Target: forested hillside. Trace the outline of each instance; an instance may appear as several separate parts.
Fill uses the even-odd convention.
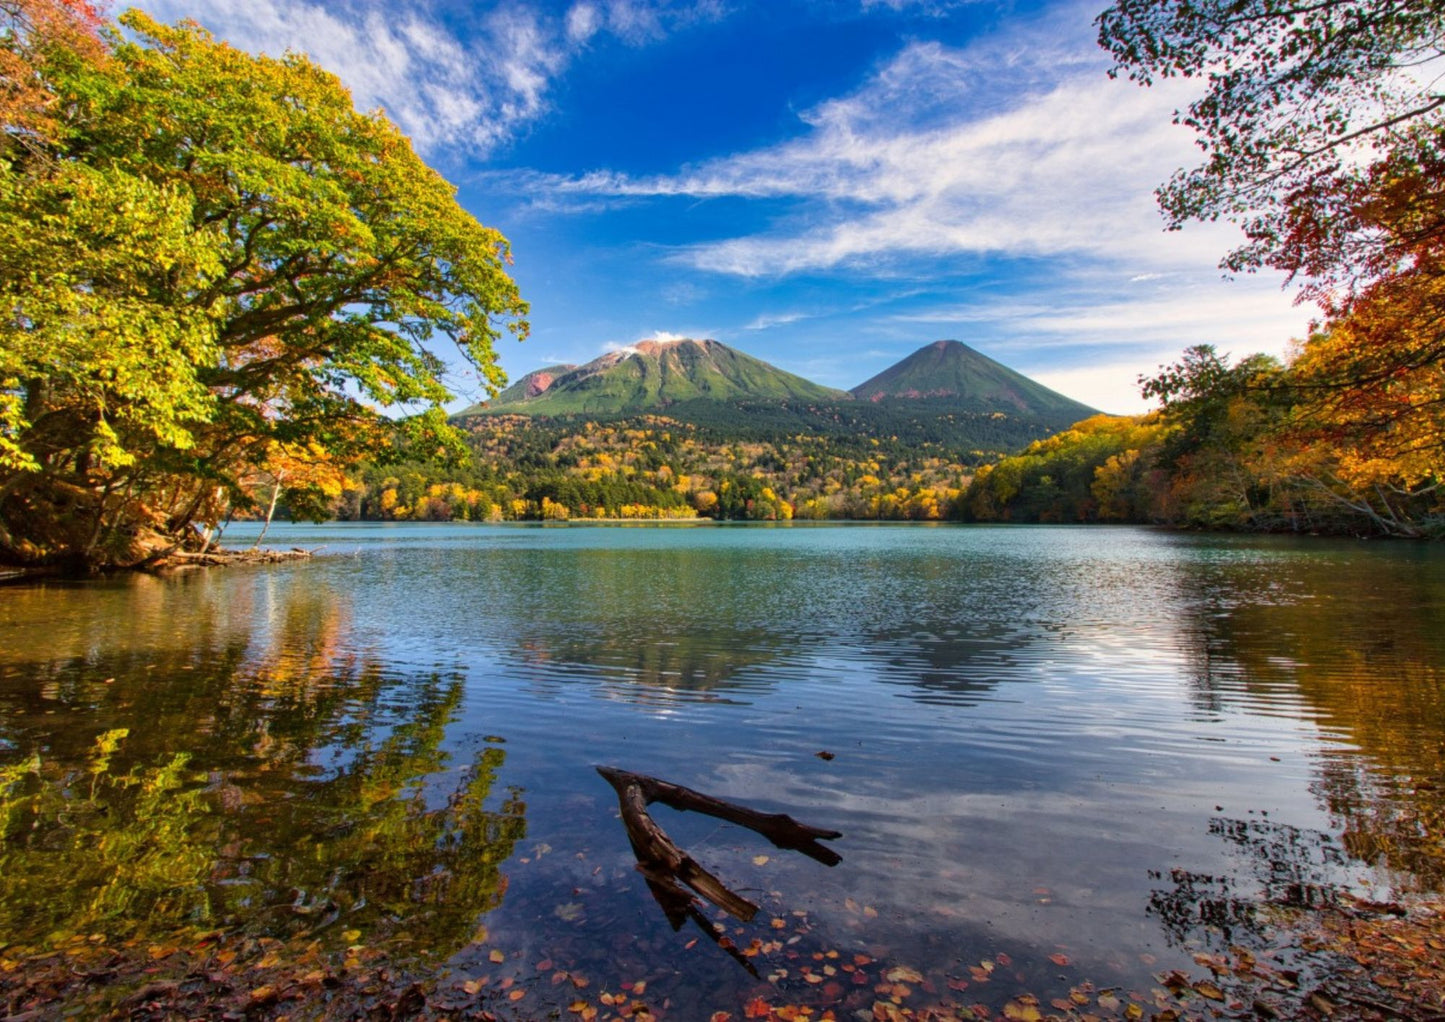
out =
[[[1314,381],[1321,350],[1339,341],[1338,334],[1317,336],[1288,364],[1257,355],[1233,364],[1206,345],[1188,350],[1181,361],[1145,383],[1146,389],[1166,399],[1163,410],[1142,417],[1094,417],[979,470],[958,505],[962,518],[974,521],[1063,522],[1117,521],[1232,530],[1430,537],[1445,535],[1445,495],[1439,485],[1438,383],[1428,393],[1415,390],[1420,382],[1397,372],[1388,383],[1399,395],[1390,406],[1369,412],[1372,396],[1365,388],[1322,391]],[[1388,416],[1386,429],[1360,429],[1360,414]],[[1410,375],[1428,378],[1432,370],[1423,366]]]
[[[513,415],[472,418],[467,423],[474,456],[464,460],[367,465],[348,485],[339,502],[339,517],[394,520],[492,520],[602,518],[846,519],[938,520],[949,517],[974,465],[987,456],[982,452],[962,452],[937,443],[801,433],[746,437],[661,416],[642,416],[619,421],[553,420]]]

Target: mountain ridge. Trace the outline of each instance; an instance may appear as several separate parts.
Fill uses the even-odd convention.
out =
[[[452,417],[463,421],[516,413],[530,418],[602,422],[659,414],[740,439],[809,434],[838,438],[869,437],[917,443],[942,443],[961,450],[1008,452],[1097,413],[1093,409],[1053,391],[956,340],[937,341],[920,348],[849,392],[823,387],[712,339],[647,340],[607,353],[581,366],[557,365],[531,371],[486,404],[474,405]]]
[[[538,415],[623,415],[662,410],[680,403],[701,400],[760,400],[834,402],[849,400],[848,393],[819,385],[714,340],[685,338],[664,340],[646,340],[605,354],[583,365],[547,367],[530,372],[488,402],[473,405],[453,417],[507,413]]]

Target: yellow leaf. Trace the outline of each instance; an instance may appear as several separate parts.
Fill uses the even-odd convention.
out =
[[[915,970],[905,966],[897,966],[887,971],[885,975],[890,982],[897,983],[921,983],[923,979],[922,975]]]
[[[1202,996],[1208,999],[1215,1000],[1223,1000],[1224,996],[1220,988],[1211,982],[1202,981],[1194,984],[1194,990]]]

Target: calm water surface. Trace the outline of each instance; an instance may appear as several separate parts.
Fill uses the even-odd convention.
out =
[[[545,974],[564,969],[604,986],[646,979],[649,999],[683,1018],[738,1005],[758,991],[853,1007],[846,972],[810,984],[799,966],[832,949],[918,970],[924,991],[993,1004],[1025,988],[1045,995],[1083,977],[1128,985],[1259,928],[1262,903],[1302,903],[1348,888],[1379,898],[1439,890],[1445,874],[1445,550],[1418,546],[1186,536],[1139,529],[928,527],[508,527],[351,524],[273,529],[269,542],[325,549],[310,563],[0,588],[0,764],[42,763],[10,790],[39,799],[36,776],[69,799],[36,834],[12,834],[0,886],[0,945],[106,926],[128,933],[180,922],[381,945],[456,981],[516,977],[526,1014],[568,1002]],[[653,815],[682,847],[763,910],[753,922],[724,921],[733,954],[691,920],[675,933],[636,869],[612,791],[593,769],[616,765],[841,832],[835,868],[776,848],[739,826],[658,807]],[[967,968],[1002,952],[1009,963],[980,984]],[[82,810],[98,779],[114,803],[103,815]],[[102,764],[96,736],[128,728]]]

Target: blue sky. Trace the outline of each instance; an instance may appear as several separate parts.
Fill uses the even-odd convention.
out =
[[[1238,236],[1223,224],[1165,233],[1152,190],[1197,155],[1190,134],[1169,121],[1195,91],[1189,82],[1149,90],[1109,78],[1090,23],[1103,4],[945,0],[593,0],[383,3],[367,0],[161,0],[145,8],[165,20],[193,17],[219,37],[256,52],[302,51],[343,78],[363,110],[381,106],[411,137],[420,154],[458,186],[461,204],[513,241],[516,279],[532,307],[530,340],[502,342],[501,361],[512,378],[551,362],[582,362],[647,337],[712,337],[826,385],[848,389],[934,339],[956,338],[1076,399],[1114,413],[1143,410],[1134,380],[1198,342],[1235,353],[1282,352],[1312,318],[1271,275],[1224,281],[1216,263]],[[476,379],[458,371],[450,382],[466,403],[480,395]]]

